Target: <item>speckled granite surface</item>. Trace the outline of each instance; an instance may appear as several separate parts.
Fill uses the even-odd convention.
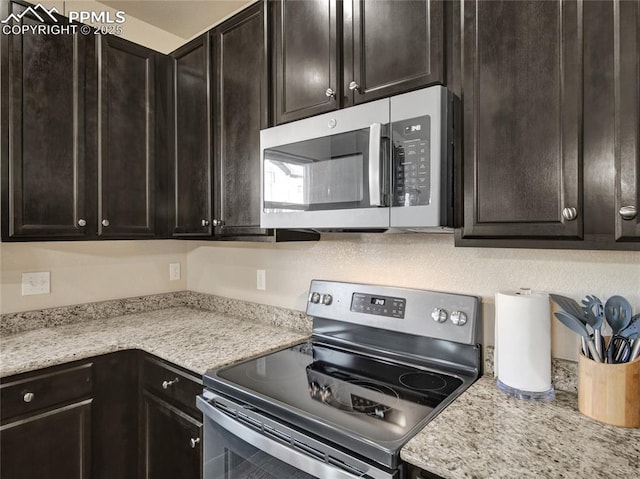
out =
[[[552,358],[552,384],[556,390],[572,392],[577,394],[578,366],[577,362],[563,359]],[[494,346],[486,346],[484,349],[484,374],[488,376],[493,376],[494,372]]]
[[[0,335],[14,334],[41,328],[72,324],[89,320],[110,318],[128,314],[159,310],[172,307],[185,306],[213,311],[239,318],[244,318],[311,333],[311,318],[302,312],[283,308],[188,291],[128,298],[14,313],[2,314],[0,318]]]
[[[43,328],[0,337],[0,376],[6,376],[119,350],[136,348],[146,351],[202,375],[208,368],[214,368],[268,351],[289,345],[308,337],[308,333],[283,328],[253,320],[240,320],[225,314],[185,307],[176,307],[161,310],[127,315],[98,321],[87,321],[55,327]]]
[[[603,425],[580,414],[577,408],[577,395],[569,392],[558,392],[555,400],[548,403],[541,403],[517,400],[508,397],[498,390],[492,377],[484,375],[431,422],[402,449],[401,457],[408,462],[447,479],[558,478],[571,479],[594,478],[640,478],[640,429],[626,429]]]

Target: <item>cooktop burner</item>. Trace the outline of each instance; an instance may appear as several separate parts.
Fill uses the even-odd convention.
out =
[[[370,357],[330,345],[309,341],[298,345],[220,370],[217,374],[220,378],[255,394],[286,405],[324,422],[382,441],[390,441],[403,437],[413,426],[424,418],[463,383],[461,378],[433,371],[428,371],[382,359]]]
[[[410,372],[402,374],[399,378],[401,384],[411,389],[422,391],[435,391],[440,390],[446,387],[447,381],[440,375],[428,372]]]

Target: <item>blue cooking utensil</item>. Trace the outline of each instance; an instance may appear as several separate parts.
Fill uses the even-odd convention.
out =
[[[604,309],[602,301],[594,295],[587,295],[583,301],[582,299],[583,309],[583,315],[587,320],[594,330],[594,340],[596,349],[601,356],[604,356],[604,345],[601,330],[605,320]]]
[[[595,361],[599,362],[603,362],[602,358],[598,353],[588,331],[587,331],[586,327],[578,318],[563,311],[553,313],[559,321],[567,327],[578,334],[585,339],[588,349]]]
[[[611,327],[614,335],[618,334],[629,325],[632,317],[631,306],[629,302],[624,298],[620,296],[612,296],[605,302],[604,311],[607,321]]]

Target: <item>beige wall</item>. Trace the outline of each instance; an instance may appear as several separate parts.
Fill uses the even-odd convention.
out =
[[[45,242],[29,243],[0,243],[0,269],[1,273],[0,312],[7,313],[144,295],[185,290],[186,286],[186,241],[144,241]],[[21,291],[22,272],[50,271],[51,275],[51,294],[22,296]],[[180,263],[182,267],[181,281],[169,281],[169,263]]]
[[[494,296],[497,291],[524,287],[567,295],[579,299],[590,292],[604,299],[615,294],[625,295],[630,301],[636,312],[640,312],[640,252],[597,252],[593,251],[454,248],[452,235],[388,234],[323,235],[320,242],[271,244],[225,243],[189,243],[187,257],[188,289],[197,291],[303,310],[310,280],[314,278],[374,283],[474,294],[482,297],[485,320],[485,343],[493,344]],[[553,342],[553,356],[576,359],[577,337],[554,323]],[[267,291],[256,290],[256,269],[266,269]]]

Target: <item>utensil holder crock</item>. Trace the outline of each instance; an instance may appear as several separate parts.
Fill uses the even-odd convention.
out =
[[[600,422],[615,426],[631,428],[640,428],[640,358],[628,363],[614,364],[599,363],[587,358],[580,351],[578,366],[578,408],[581,413]]]

